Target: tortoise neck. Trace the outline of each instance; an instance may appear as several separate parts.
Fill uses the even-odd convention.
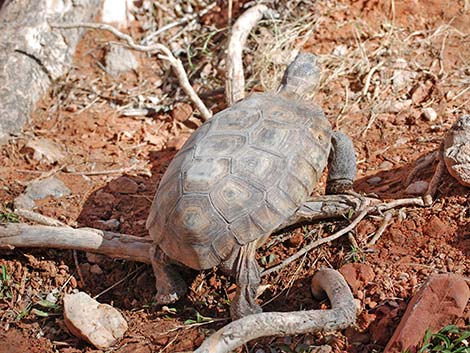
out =
[[[279,87],[277,91],[278,94],[286,98],[291,99],[301,100],[303,98],[304,92],[297,87],[283,83]]]

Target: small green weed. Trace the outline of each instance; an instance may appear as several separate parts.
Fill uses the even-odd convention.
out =
[[[184,323],[186,325],[198,324],[206,322],[210,322],[214,320],[214,319],[210,317],[206,317],[202,315],[198,312],[196,312],[196,318],[195,320],[191,319],[185,320]]]
[[[0,299],[11,299],[12,297],[11,287],[12,281],[11,276],[9,275],[5,265],[1,265],[0,282]]]
[[[426,332],[423,341],[423,347],[417,352],[420,353],[436,352],[445,353],[470,353],[470,344],[469,340],[470,336],[470,330],[466,329],[462,329],[454,325],[449,325],[442,329],[437,333],[433,334],[429,331]]]
[[[18,223],[19,221],[19,216],[14,213],[7,210],[2,210],[4,211],[0,211],[0,222],[7,223]]]

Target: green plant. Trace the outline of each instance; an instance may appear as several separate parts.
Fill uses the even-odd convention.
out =
[[[196,320],[190,319],[184,321],[184,323],[185,325],[198,324],[206,322],[212,322],[214,319],[210,317],[206,317],[202,315],[198,312],[196,312]]]
[[[12,280],[7,270],[5,265],[1,265],[0,282],[0,299],[6,298],[7,299],[11,299],[12,297],[12,293],[10,288],[12,281]]]
[[[466,329],[462,329],[454,325],[448,325],[442,329],[437,333],[432,334],[430,331],[427,331],[424,336],[422,348],[417,352],[420,353],[434,352],[447,353],[470,353],[470,343],[468,339],[470,338],[470,330]]]
[[[13,212],[7,210],[4,210],[0,211],[0,222],[9,223],[18,223],[19,221],[19,216],[17,215]]]

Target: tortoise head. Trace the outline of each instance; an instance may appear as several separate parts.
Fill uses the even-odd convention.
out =
[[[287,67],[280,85],[278,92],[279,93],[286,96],[300,98],[314,88],[318,81],[320,75],[320,71],[317,65],[317,58],[315,55],[308,53],[299,53],[291,63]]]

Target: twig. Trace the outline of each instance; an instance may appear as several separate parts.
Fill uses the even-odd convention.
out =
[[[19,208],[14,210],[15,213],[23,218],[36,223],[49,226],[61,226],[66,227],[66,225],[58,220],[55,219],[38,213],[33,211]]]
[[[256,5],[244,12],[237,20],[233,26],[228,45],[226,61],[226,70],[227,74],[226,81],[226,88],[225,92],[226,96],[226,100],[229,106],[241,99],[243,99],[245,95],[245,84],[243,68],[242,53],[244,47],[249,34],[253,27],[264,17],[275,17],[275,13],[266,6],[264,5]]]
[[[191,21],[192,20],[198,17],[202,17],[215,7],[217,3],[215,2],[214,2],[199,12],[193,14],[189,14],[179,19],[160,28],[156,31],[150,34],[141,41],[141,43],[145,45],[149,43],[152,39],[164,32],[170,29],[181,25]]]
[[[340,237],[355,228],[356,225],[370,212],[370,208],[365,208],[359,215],[354,218],[350,225],[339,231],[325,238],[322,238],[312,242],[308,245],[293,255],[286,259],[280,264],[262,272],[260,276],[265,276],[269,274],[277,271],[291,263],[299,258],[306,253],[317,247],[321,245],[332,241]]]
[[[352,230],[367,214],[380,213],[397,207],[410,206],[425,206],[424,200],[420,197],[418,198],[411,198],[399,199],[386,203],[374,204],[377,199],[363,198],[365,200],[357,200],[360,201],[364,201],[364,204],[361,206],[362,210],[347,227],[327,237],[319,239],[310,243],[310,244],[303,248],[293,255],[286,259],[280,264],[262,272],[260,276],[265,276],[271,273],[278,271],[299,258],[304,254],[321,245],[333,241]],[[338,216],[344,215],[344,209],[338,209]],[[352,200],[353,195],[337,195],[339,196],[348,197]],[[329,219],[334,214],[328,214]]]
[[[351,291],[343,277],[337,271],[330,269],[322,269],[315,274],[312,280],[312,292],[317,299],[322,298],[325,292],[330,300],[332,309],[328,310],[317,310],[286,312],[267,312],[246,316],[227,325],[206,339],[203,343],[194,353],[228,353],[247,342],[260,337],[276,335],[290,335],[313,332],[339,330],[354,324],[356,317],[356,306]]]
[[[208,120],[213,115],[207,108],[192,87],[188,79],[188,77],[181,61],[175,57],[169,48],[162,44],[158,43],[150,45],[137,45],[132,37],[118,30],[114,27],[108,24],[92,23],[71,23],[69,24],[51,24],[51,27],[67,29],[76,28],[90,28],[109,31],[118,38],[126,42],[127,46],[131,49],[144,52],[157,53],[164,53],[162,54],[158,54],[158,58],[168,61],[172,67],[181,87],[195,105],[200,112],[203,120]]]
[[[375,234],[369,242],[368,241],[367,247],[371,247],[376,244],[378,240],[382,235],[390,222],[391,219],[393,215],[393,211],[391,210],[387,210],[389,211],[385,212],[384,217],[382,223],[375,233]]]
[[[106,293],[123,282],[143,268],[145,266],[141,265],[143,266],[140,266],[136,269],[127,274],[125,277],[115,283],[98,294],[93,297],[95,300],[100,296]]]
[[[73,255],[75,266],[76,266],[77,274],[81,283],[81,286],[84,286],[85,284],[84,278],[80,266],[78,259],[77,250],[73,250]]]
[[[132,171],[139,170],[145,170],[146,163],[144,166],[136,165],[132,165],[132,166],[114,169],[105,170],[89,171],[90,172],[83,171],[75,172],[71,172],[64,170],[65,173],[73,175],[77,175],[96,176],[114,174],[124,174]]]

